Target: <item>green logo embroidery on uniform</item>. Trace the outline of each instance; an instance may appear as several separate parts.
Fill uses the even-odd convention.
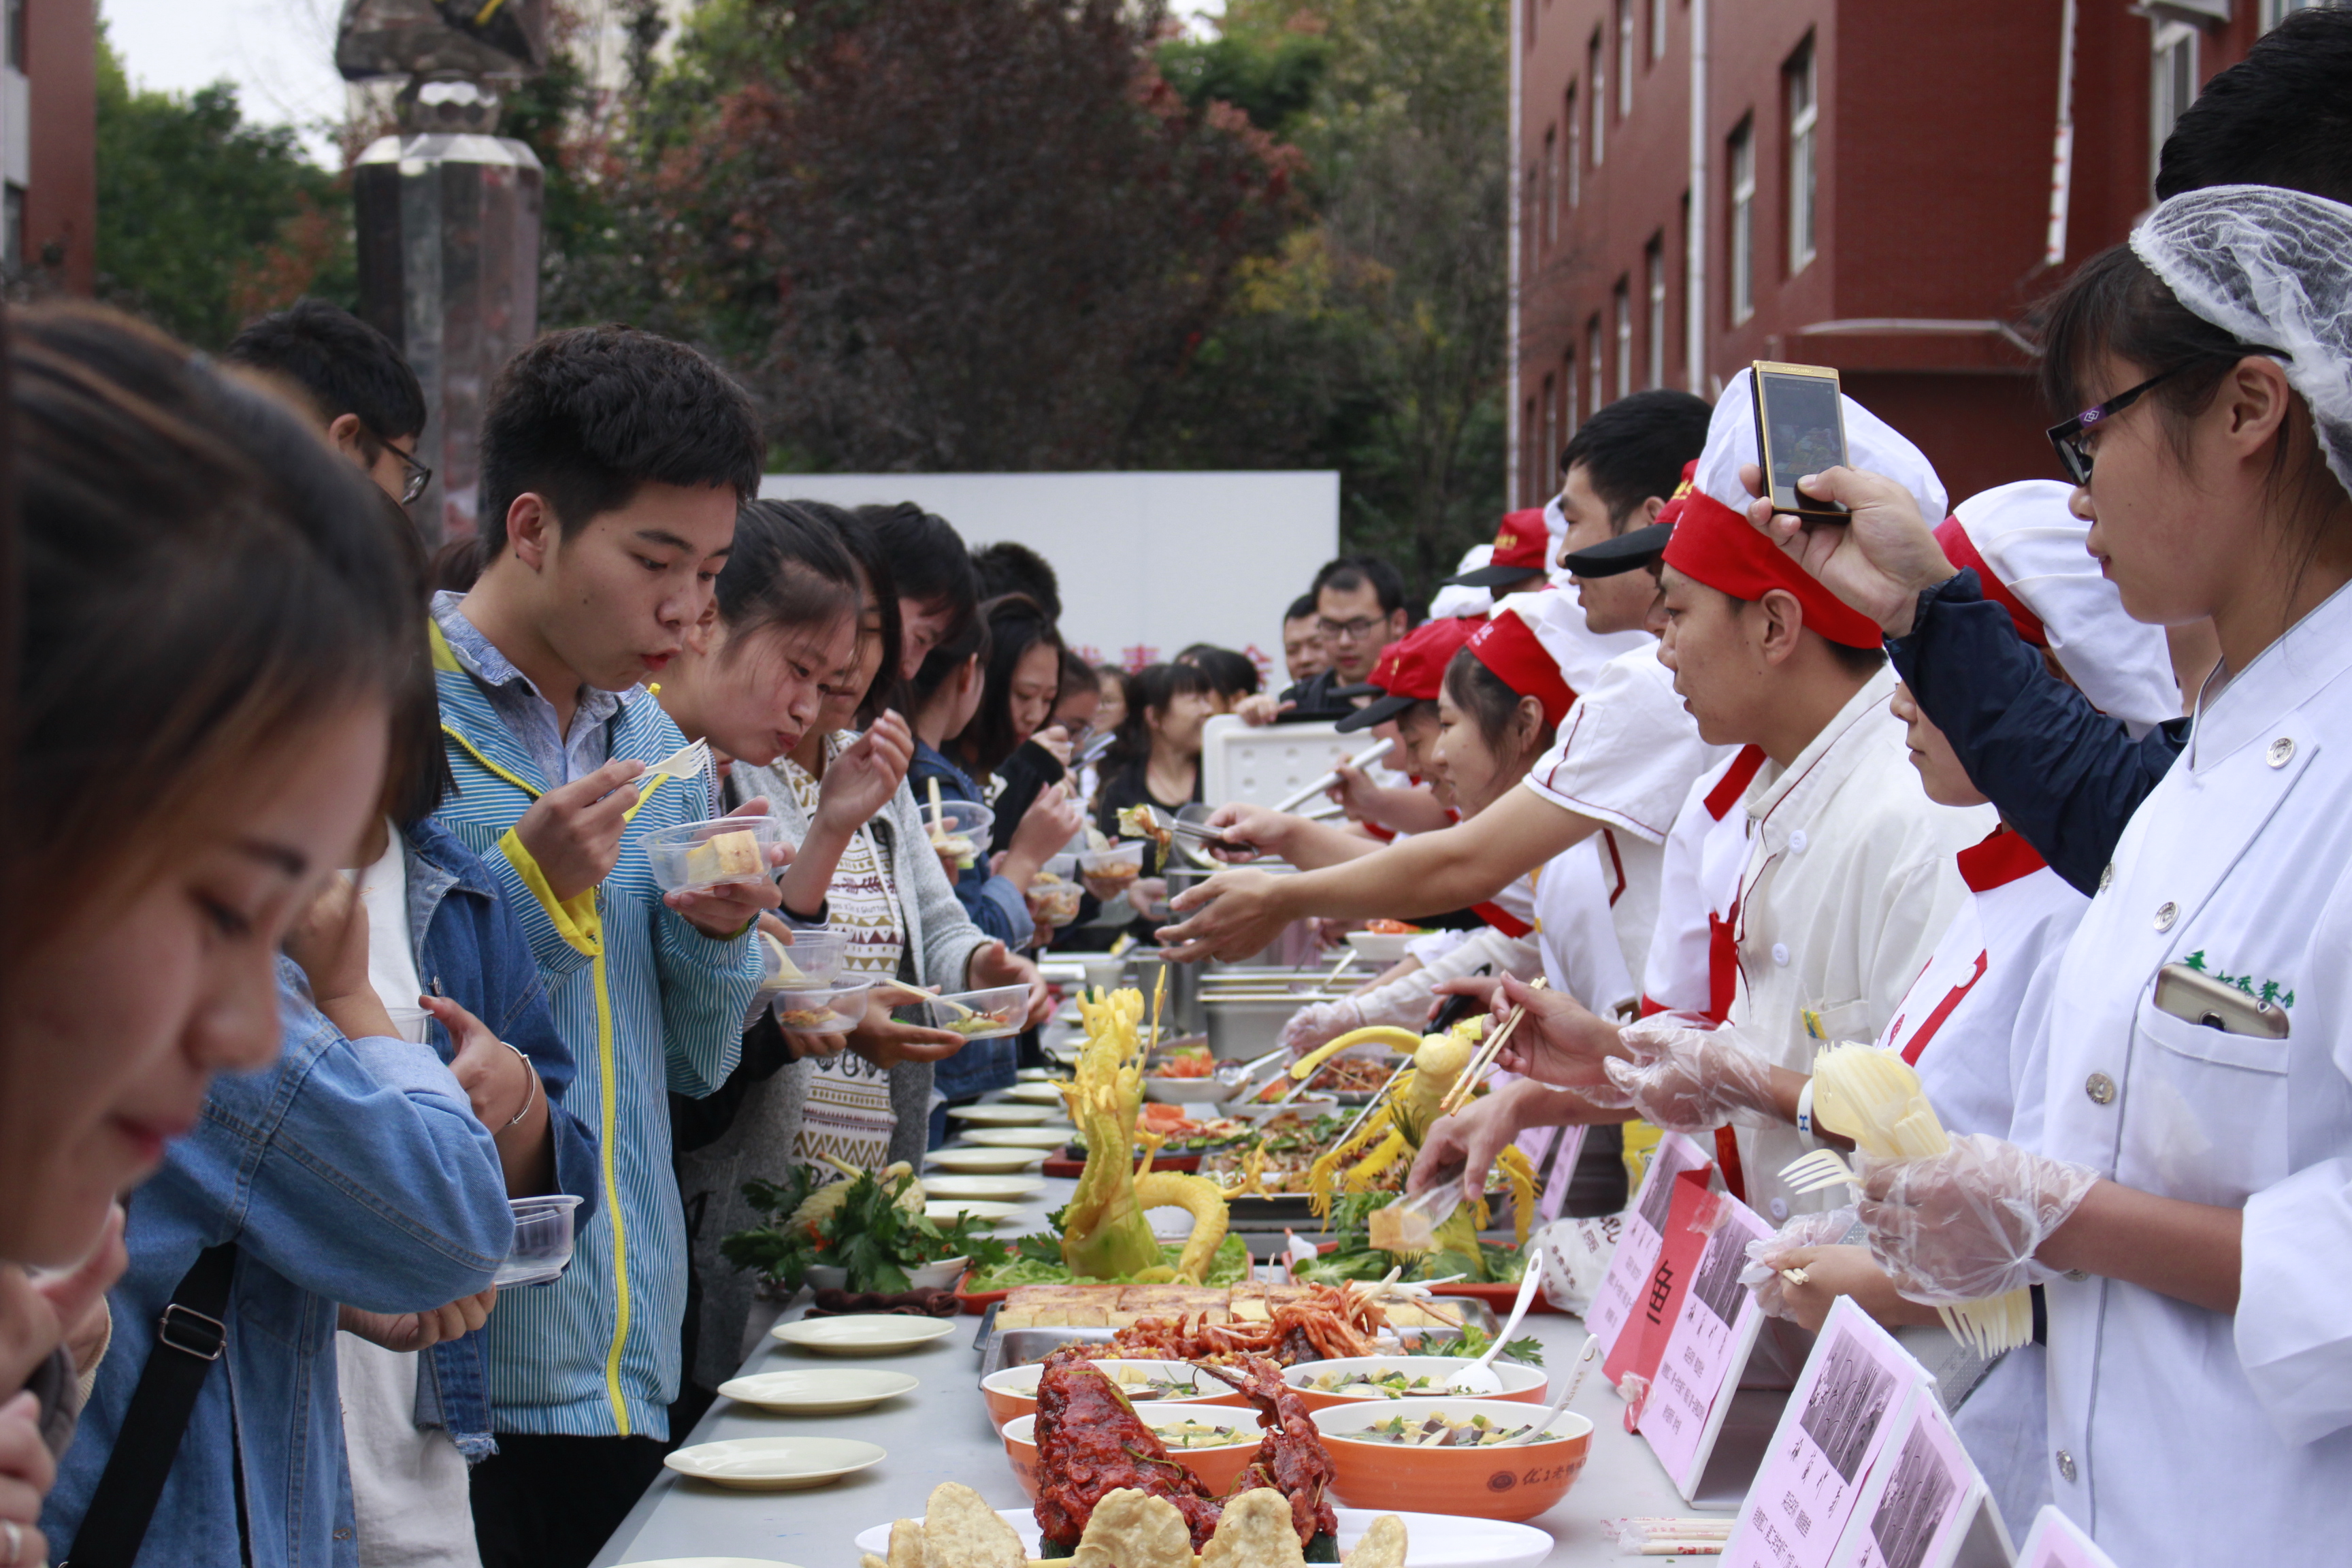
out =
[[[2296,994],[2291,989],[2284,989],[2276,980],[2263,980],[2257,984],[2252,975],[2233,976],[2219,970],[2208,970],[2205,952],[2200,949],[2188,955],[2183,962],[2188,968],[2200,973],[2207,973],[2221,984],[2231,986],[2264,1004],[2275,1004],[2283,1008],[2292,1008]]]

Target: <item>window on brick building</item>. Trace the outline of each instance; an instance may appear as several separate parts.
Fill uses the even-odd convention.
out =
[[[2341,4],[2344,0],[2262,0],[2260,20],[2261,29],[2265,32],[2276,26],[2294,12],[2308,8],[2323,8],[2331,5]]]
[[[1558,239],[1560,195],[1559,136],[1557,127],[1548,127],[1544,138],[1542,195],[1543,244],[1548,249]]]
[[[1530,454],[1530,484],[1527,493],[1530,500],[1545,496],[1549,472],[1562,444],[1559,431],[1559,401],[1556,379],[1548,374],[1542,382],[1541,405],[1540,444],[1538,450]]]
[[[1667,297],[1663,234],[1654,236],[1645,247],[1644,258],[1646,296],[1645,350],[1645,385],[1653,389],[1664,385],[1667,326]]]
[[[1604,347],[1601,317],[1597,313],[1589,319],[1587,329],[1587,402],[1590,410],[1597,412],[1607,402],[1604,388]]]
[[[1789,270],[1793,276],[1810,263],[1816,251],[1818,90],[1815,50],[1809,37],[1785,69],[1788,107],[1789,231]]]
[[[1622,118],[1631,112],[1635,50],[1633,0],[1616,0],[1614,13],[1617,44],[1617,113]]]
[[[1728,148],[1729,195],[1728,316],[1734,325],[1743,322],[1754,312],[1754,226],[1757,188],[1752,115],[1733,131]]]
[[[1524,194],[1521,205],[1521,278],[1529,279],[1536,274],[1538,254],[1540,192],[1539,165],[1532,161],[1524,174]]]
[[[1594,168],[1601,166],[1605,158],[1605,113],[1607,95],[1605,43],[1602,29],[1596,28],[1588,45],[1588,62],[1586,77],[1591,87],[1590,134],[1591,163]]]
[[[1531,396],[1526,400],[1522,412],[1520,465],[1517,486],[1521,501],[1527,502],[1538,492],[1535,479],[1539,462],[1539,446],[1538,401]]]
[[[1563,447],[1566,436],[1572,436],[1581,422],[1577,375],[1576,352],[1572,343],[1563,355],[1560,375],[1563,391]]]
[[[2198,89],[2198,30],[2192,26],[2179,22],[2156,23],[2151,33],[2151,50],[2149,178],[2154,181],[2161,149],[2178,120],[2194,99]]]
[[[27,36],[29,0],[5,0],[5,65],[23,73],[29,70]]]
[[[26,189],[8,182],[0,192],[0,280],[12,282],[23,277],[26,270]]]
[[[1649,56],[1653,62],[1662,58],[1665,53],[1668,9],[1666,0],[1651,0],[1649,22]]]
[[[1581,163],[1583,148],[1577,88],[1571,84],[1565,96],[1563,121],[1568,135],[1565,157],[1566,205],[1571,211],[1580,204],[1581,192]]]
[[[1633,361],[1633,317],[1628,279],[1621,277],[1614,287],[1612,303],[1614,332],[1613,349],[1615,361],[1614,395],[1618,398],[1628,395],[1632,390]]]

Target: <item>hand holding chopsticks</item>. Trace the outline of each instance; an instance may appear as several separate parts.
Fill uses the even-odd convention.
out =
[[[1492,1069],[1505,1045],[1522,1022],[1527,1013],[1527,1005],[1516,1005],[1501,1026],[1484,1042],[1467,1068],[1448,1092],[1439,1108],[1441,1115],[1453,1113],[1465,1102],[1480,1082]],[[1531,983],[1530,990],[1542,990],[1547,983],[1542,976]]]

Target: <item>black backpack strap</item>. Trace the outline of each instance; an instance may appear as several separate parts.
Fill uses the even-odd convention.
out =
[[[61,1568],[130,1568],[136,1558],[205,1382],[228,1343],[226,1319],[236,1251],[233,1243],[205,1248],[181,1279],[159,1322],[158,1331],[104,1469],[84,1513],[81,1527]]]

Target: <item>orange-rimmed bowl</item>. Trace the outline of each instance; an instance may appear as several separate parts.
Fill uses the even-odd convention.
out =
[[[1139,1406],[1136,1413],[1146,1425],[1160,1430],[1191,1421],[1234,1428],[1235,1441],[1209,1447],[1179,1447],[1168,1442],[1168,1453],[1199,1479],[1213,1496],[1223,1496],[1236,1480],[1264,1441],[1255,1413],[1238,1413],[1229,1407],[1191,1403]],[[1035,1414],[1018,1417],[1003,1426],[1000,1435],[1017,1479],[1033,1503],[1039,1496],[1039,1458],[1034,1437]]]
[[[1298,1391],[1302,1403],[1310,1413],[1338,1405],[1366,1403],[1389,1404],[1413,1397],[1470,1397],[1447,1394],[1445,1384],[1458,1371],[1475,1363],[1475,1357],[1370,1356],[1299,1363],[1285,1371],[1284,1381]],[[1499,1357],[1487,1367],[1503,1385],[1500,1393],[1486,1397],[1539,1405],[1546,1402],[1549,1378],[1541,1368]],[[1383,1392],[1339,1393],[1314,1386],[1330,1378],[1355,1375],[1371,1376],[1401,1371],[1412,1380],[1429,1379],[1427,1389],[1401,1394]]]
[[[1089,1363],[1123,1387],[1150,1378],[1188,1384],[1202,1391],[1196,1394],[1162,1394],[1139,1404],[1138,1408],[1179,1404],[1211,1404],[1225,1406],[1246,1405],[1249,1402],[1229,1385],[1183,1362],[1105,1359]],[[1001,1429],[1011,1421],[1038,1411],[1037,1388],[1044,1369],[1041,1363],[1001,1370],[982,1380],[981,1386],[992,1425]]]
[[[1525,1426],[1542,1414],[1517,1401],[1458,1398],[1423,1398],[1348,1403],[1321,1409],[1312,1416],[1334,1465],[1333,1495],[1343,1504],[1524,1522],[1549,1510],[1566,1495],[1588,1460],[1593,1426],[1588,1418],[1567,1411],[1555,1418],[1543,1437],[1517,1447],[1425,1447],[1371,1441],[1359,1436],[1367,1428],[1402,1417],[1409,1425],[1433,1413],[1459,1420],[1480,1415],[1500,1426]]]

